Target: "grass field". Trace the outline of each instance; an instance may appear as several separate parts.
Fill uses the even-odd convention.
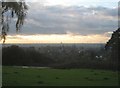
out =
[[[17,67],[7,66],[3,66],[3,82],[3,86],[118,86],[118,74],[117,72],[102,70],[84,69],[59,69],[41,68],[27,68]]]

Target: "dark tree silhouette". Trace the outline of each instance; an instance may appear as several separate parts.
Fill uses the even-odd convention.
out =
[[[118,54],[120,51],[120,28],[119,28],[115,31],[114,31],[112,35],[110,40],[106,43],[105,49],[106,49],[108,54],[106,55],[109,55],[109,58],[113,66],[115,66],[115,68],[118,68],[118,65],[120,61],[119,60],[119,54]]]
[[[4,0],[2,0],[1,5],[2,3],[2,15],[1,22],[2,26],[1,35],[1,41],[3,38],[3,43],[5,43],[7,33],[9,30],[9,21],[8,23],[9,18],[13,18],[13,17],[17,18],[16,25],[16,31],[19,31],[24,22],[25,16],[26,18],[27,10],[28,9],[26,4],[25,1],[18,1],[14,0],[14,2],[8,2]],[[10,12],[8,14],[10,15],[5,15],[6,12]]]
[[[120,40],[120,28],[119,28],[115,31],[114,31],[112,35],[110,40],[107,42],[106,47],[105,45],[106,50],[112,49],[113,51],[113,49],[117,50],[119,48]]]

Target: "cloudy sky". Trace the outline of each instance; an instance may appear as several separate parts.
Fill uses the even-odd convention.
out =
[[[118,0],[71,0],[32,0],[32,2],[29,0],[27,0],[27,4],[29,8],[28,12],[27,17],[25,20],[25,21],[24,25],[20,31],[21,32],[16,33],[15,28],[14,22],[11,22],[10,26],[10,30],[7,37],[6,43],[61,43],[59,42],[68,43],[103,43],[107,42],[110,37],[112,32],[118,28]]]

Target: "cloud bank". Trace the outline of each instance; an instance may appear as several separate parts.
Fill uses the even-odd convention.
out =
[[[40,5],[36,3],[31,3],[33,4],[30,4],[27,18],[26,18],[24,26],[21,31],[21,34],[64,34],[71,33],[83,35],[98,34],[103,34],[107,32],[110,32],[117,29],[118,24],[118,20],[117,16],[118,16],[117,8],[113,8],[99,7],[101,6],[96,7],[92,7],[76,6],[71,6],[67,7],[61,6],[40,6]],[[13,32],[14,31],[10,32],[13,33]]]
[[[38,35],[39,39],[34,41],[39,41],[41,35],[45,35],[48,36],[47,38],[52,35],[61,36],[65,36],[69,35],[70,37],[67,39],[69,40],[73,42],[74,42],[72,38],[74,37],[75,38],[77,42],[82,42],[77,40],[81,40],[85,38],[87,38],[86,42],[90,39],[94,41],[92,42],[97,42],[97,41],[93,39],[98,38],[99,38],[100,41],[98,42],[105,42],[110,36],[112,32],[118,28],[118,9],[117,7],[111,8],[100,6],[88,6],[90,7],[73,5],[71,6],[66,6],[58,5],[46,6],[40,3],[36,2],[30,2],[32,3],[28,3],[29,7],[27,17],[25,20],[24,26],[22,28],[19,33],[16,33],[15,28],[15,20],[17,19],[14,19],[10,26],[10,30],[8,34],[9,35],[13,35],[13,36],[8,38],[13,39],[22,39],[15,36],[16,35],[30,36],[31,34],[31,36]],[[43,40],[47,37],[43,38]],[[68,41],[66,40],[66,42],[70,42]],[[59,38],[63,39],[61,37]],[[63,40],[58,41],[59,42]],[[32,37],[28,37],[30,38]],[[51,39],[53,39],[52,37]]]

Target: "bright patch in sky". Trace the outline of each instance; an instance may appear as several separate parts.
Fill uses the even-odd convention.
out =
[[[46,7],[46,5],[49,6],[59,5],[66,6],[98,6],[111,7],[116,7],[117,3],[118,5],[119,0],[25,0],[28,2],[38,2],[44,4]]]
[[[14,35],[10,36],[12,35],[7,36],[7,40],[6,43],[24,43],[22,44],[27,43],[62,43],[60,42],[65,43],[105,43],[105,40],[106,42],[109,38],[110,37],[106,37],[106,34],[102,35],[93,35],[87,36],[77,35],[73,35],[69,34],[63,35],[51,34],[53,35],[26,35],[28,36],[24,35]]]

